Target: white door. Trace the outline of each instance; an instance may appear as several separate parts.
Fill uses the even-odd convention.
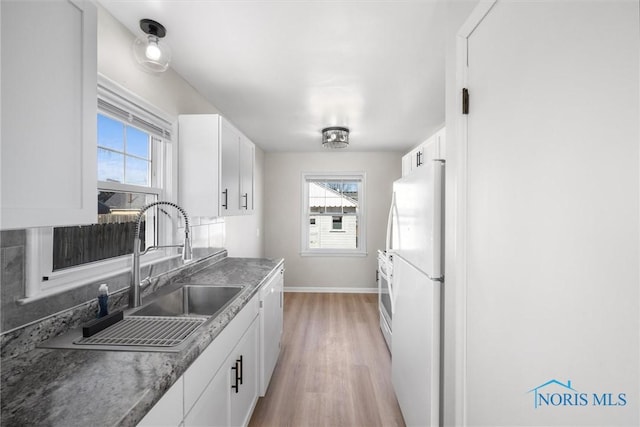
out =
[[[394,291],[397,295],[392,327],[392,382],[405,422],[409,426],[437,426],[439,422],[440,356],[440,343],[441,283],[429,280],[427,276],[399,256],[394,256],[393,261],[394,283]]]
[[[639,134],[638,130],[639,56],[638,1],[532,2],[498,1],[477,26],[469,24],[467,83],[470,96],[466,147],[466,194],[460,194],[461,212],[466,212],[459,229],[466,234],[466,263],[461,262],[466,275],[465,318],[465,346],[458,351],[463,358],[465,425],[639,425],[638,367],[639,353]]]

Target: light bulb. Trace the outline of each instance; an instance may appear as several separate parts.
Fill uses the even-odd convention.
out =
[[[146,47],[145,52],[145,56],[149,59],[153,61],[156,61],[160,59],[162,55],[162,53],[158,45],[158,43],[157,38],[153,38],[150,35],[148,44]]]

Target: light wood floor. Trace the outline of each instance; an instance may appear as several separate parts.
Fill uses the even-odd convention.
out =
[[[284,331],[280,357],[265,397],[259,399],[250,423],[250,427],[267,426],[288,426],[295,427],[318,426],[370,427],[377,426],[405,426],[392,386],[390,356],[379,328],[376,294],[336,294],[286,293],[284,301]]]

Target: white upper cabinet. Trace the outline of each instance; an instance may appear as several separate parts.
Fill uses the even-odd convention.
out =
[[[253,200],[255,145],[222,116],[215,114],[206,115],[180,115],[179,120],[179,197],[181,205],[193,216],[211,217],[241,215],[253,213]]]
[[[0,4],[2,61],[1,66],[1,124],[1,229],[8,229],[45,226],[57,226],[95,223],[97,219],[96,134],[97,92],[97,22],[95,5],[89,1],[4,1]]]
[[[220,216],[219,209],[219,165],[220,151],[219,146],[220,120],[218,115],[180,115],[179,120],[179,193],[180,205],[192,216],[215,217]]]
[[[221,193],[220,213],[224,216],[229,215],[236,215],[240,213],[241,200],[240,199],[240,158],[239,154],[241,134],[236,128],[223,118],[220,129],[221,153],[222,160],[220,168],[221,183],[220,187]]]
[[[240,210],[246,213],[253,211],[254,201],[254,173],[255,151],[255,145],[242,134],[239,141],[239,166],[240,178],[239,182],[240,186]]]
[[[427,158],[435,158],[444,159],[445,154],[446,134],[445,128],[443,128],[405,155],[402,159],[402,176],[404,177],[423,165]]]

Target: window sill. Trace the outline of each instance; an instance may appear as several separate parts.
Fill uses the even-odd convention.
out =
[[[35,278],[31,278],[32,282],[28,293],[26,297],[18,300],[18,304],[25,304],[89,284],[108,280],[108,279],[131,271],[131,255],[126,255],[118,258],[89,264],[52,273],[47,281],[42,281],[41,277]],[[158,252],[144,255],[141,260],[141,267],[179,257],[179,254],[174,254],[168,255]]]
[[[328,249],[322,250],[309,250],[301,251],[300,254],[303,257],[365,257],[369,254],[365,251],[357,250],[350,250]]]

